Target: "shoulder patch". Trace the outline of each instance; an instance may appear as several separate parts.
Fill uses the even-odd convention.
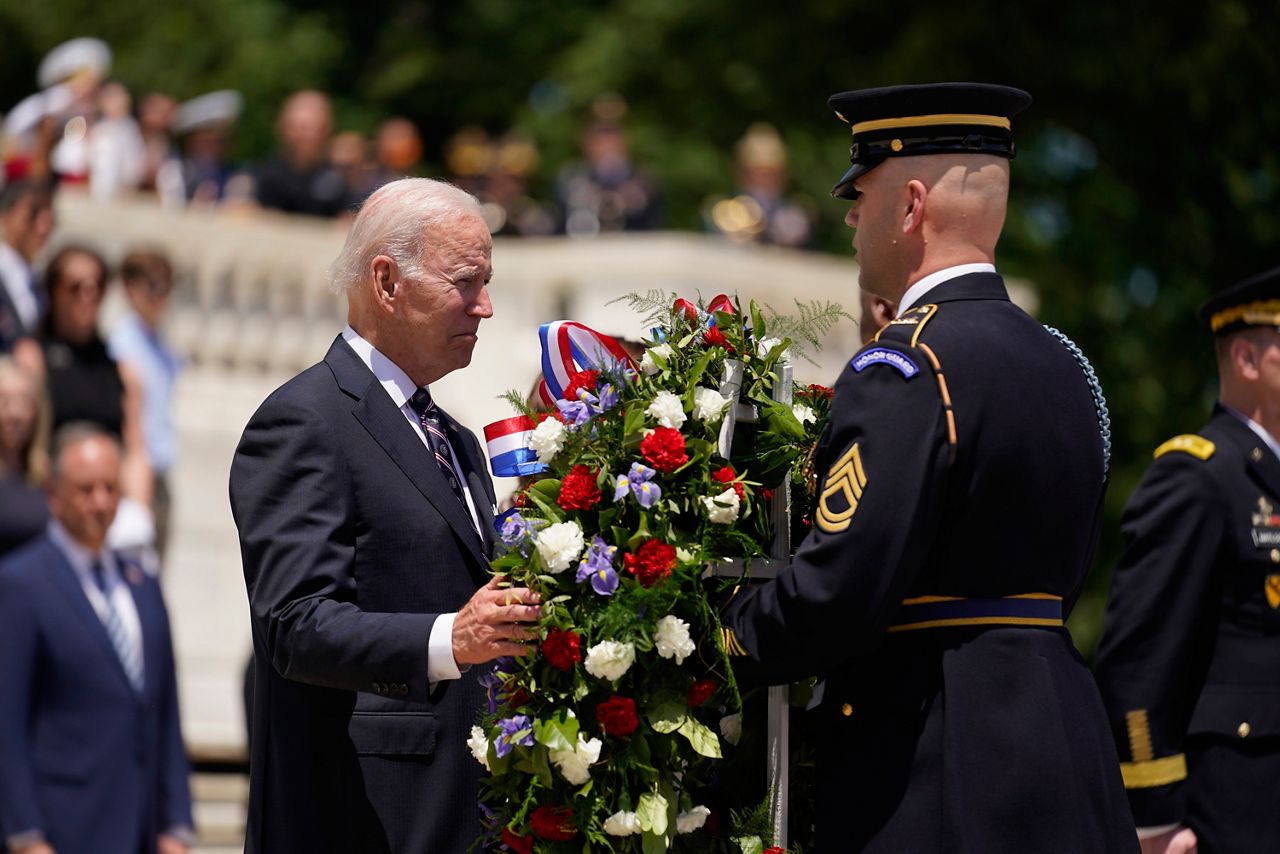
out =
[[[1201,460],[1208,460],[1215,452],[1216,446],[1213,442],[1195,434],[1184,434],[1172,438],[1165,442],[1156,449],[1153,455],[1153,459],[1157,459],[1166,453],[1175,452],[1186,453]]]
[[[897,351],[883,347],[872,347],[862,351],[851,360],[850,365],[854,371],[860,373],[868,367],[879,364],[885,364],[899,371],[905,378],[910,379],[919,373],[919,369],[915,362],[907,356]]]
[[[934,304],[927,304],[907,310],[884,326],[875,336],[874,341],[879,342],[882,336],[888,336],[890,340],[901,340],[906,339],[910,346],[915,346],[925,326],[938,310],[938,306]]]

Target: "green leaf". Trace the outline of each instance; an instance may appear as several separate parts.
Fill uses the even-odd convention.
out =
[[[532,757],[534,772],[544,786],[550,788],[553,784],[553,778],[549,762],[549,754],[547,748],[540,745],[536,745],[532,750]]]
[[[644,424],[645,416],[644,408],[639,405],[640,401],[636,401],[627,409],[623,424],[623,428],[624,438],[641,432]]]
[[[528,490],[527,494],[530,499],[551,523],[557,523],[563,520],[563,514],[555,502],[559,495],[561,481],[555,480],[540,481]],[[545,484],[553,484],[553,486],[545,489],[538,489]]]
[[[537,743],[544,745],[551,751],[561,750],[572,751],[576,748],[576,741],[579,728],[578,719],[568,716],[566,711],[561,710],[557,716],[545,721],[538,720],[533,723],[533,730],[534,738]]]
[[[650,724],[655,731],[661,733],[670,733],[681,729],[687,714],[687,704],[672,701],[667,701],[651,709],[647,715]]]
[[[757,341],[767,337],[767,327],[763,316],[756,301],[753,298],[750,302],[750,311],[752,322],[752,329],[754,337]]]
[[[763,842],[760,837],[756,836],[737,837],[733,841],[738,844],[741,850],[742,854],[763,854]]]
[[[654,835],[646,832],[642,834],[641,840],[642,844],[642,854],[660,854],[668,849],[668,838],[664,835]]]
[[[642,831],[654,834],[661,837],[665,835],[668,822],[667,809],[668,805],[666,800],[662,795],[652,792],[646,792],[640,797],[636,812]]]
[[[720,742],[717,736],[714,732],[691,715],[686,715],[680,725],[677,731],[688,740],[693,749],[700,755],[718,759],[722,757]]]

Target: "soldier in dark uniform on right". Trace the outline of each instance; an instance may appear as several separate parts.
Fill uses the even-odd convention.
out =
[[[1126,507],[1122,528],[1127,546],[1114,576],[1096,670],[1122,761],[1122,773],[1145,854],[1280,852],[1280,267],[1224,290],[1199,312],[1215,336],[1221,395],[1208,424],[1199,433],[1174,437],[1155,450],[1153,462]]]

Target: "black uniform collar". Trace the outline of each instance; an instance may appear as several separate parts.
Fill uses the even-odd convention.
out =
[[[1273,495],[1280,495],[1280,461],[1262,439],[1236,415],[1229,411],[1219,402],[1215,404],[1211,425],[1222,432],[1233,447],[1234,451],[1244,457],[1247,467],[1255,479],[1265,485]]]
[[[1003,279],[998,273],[979,272],[971,273],[947,280],[930,289],[917,303],[922,304],[931,304],[967,300],[998,300],[1009,301],[1009,295]]]

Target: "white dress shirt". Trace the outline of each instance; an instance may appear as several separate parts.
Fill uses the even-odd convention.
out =
[[[34,288],[33,274],[30,267],[18,252],[0,239],[0,284],[8,293],[15,310],[25,329],[30,332],[34,330],[39,317],[39,308]]]
[[[989,263],[968,263],[945,268],[928,275],[919,280],[908,288],[899,302],[899,314],[910,308],[920,301],[930,290],[946,281],[968,274],[981,272],[996,273],[996,267]]]
[[[110,610],[114,609],[119,616],[128,641],[136,652],[145,672],[145,662],[143,658],[143,643],[140,620],[133,597],[123,580],[118,562],[110,551],[105,549],[96,554],[74,541],[69,533],[58,521],[52,520],[49,524],[49,537],[67,559],[75,573],[86,597],[105,627],[108,623]],[[93,575],[92,568],[95,561],[101,564],[107,594],[103,593]]]
[[[429,440],[418,416],[408,404],[409,398],[419,389],[401,368],[380,352],[348,325],[344,328],[342,336],[372,373],[395,405],[401,410],[426,448],[431,451]],[[461,671],[453,657],[452,634],[455,613],[440,614],[433,623],[428,642],[427,669],[430,682],[461,678]],[[473,497],[458,463],[458,453],[453,453],[453,465],[464,495],[469,513],[478,533],[480,524]]]
[[[1224,403],[1222,405],[1225,410],[1240,420],[1250,428],[1266,445],[1280,461],[1280,442],[1265,429],[1261,425]]]

